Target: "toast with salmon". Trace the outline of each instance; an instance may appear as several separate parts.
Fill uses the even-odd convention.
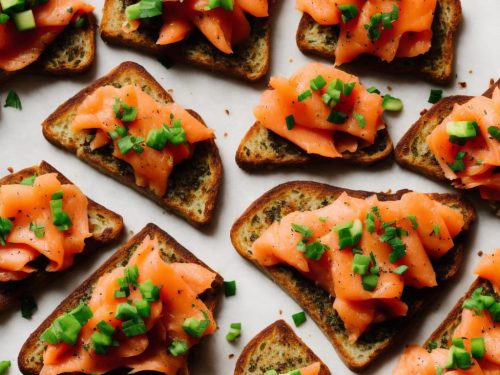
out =
[[[215,278],[210,289],[206,290],[200,297],[210,311],[214,312],[218,304],[223,284],[223,279],[165,232],[153,224],[149,224],[121,247],[98,269],[59,305],[45,321],[32,333],[23,346],[18,356],[18,365],[21,372],[26,375],[34,375],[39,374],[43,366],[43,355],[46,345],[41,339],[42,334],[57,317],[83,303],[87,303],[98,280],[102,275],[107,275],[115,269],[127,263],[142,242],[148,237],[157,238],[160,248],[162,260],[167,263],[191,263],[201,266],[215,274]],[[189,375],[189,370],[186,366],[174,375]]]
[[[318,375],[329,375],[330,371],[326,366],[312,351],[295,333],[291,327],[283,320],[278,320],[267,327],[256,335],[244,348],[236,364],[234,375],[261,375],[272,369],[280,373],[287,373],[300,367],[305,367],[314,363],[320,362],[320,370]]]
[[[179,215],[195,225],[203,225],[209,223],[213,215],[219,191],[222,174],[222,166],[217,146],[212,139],[199,142],[191,158],[174,167],[169,179],[168,185],[165,195],[160,197],[147,188],[138,186],[135,182],[133,172],[128,164],[111,155],[112,150],[106,147],[92,151],[89,145],[92,138],[91,133],[85,130],[76,132],[71,129],[70,125],[75,117],[77,109],[83,100],[98,89],[105,86],[121,87],[128,84],[139,86],[159,103],[173,103],[173,99],[159,83],[141,66],[132,62],[124,62],[108,74],[80,92],[60,106],[43,123],[43,134],[47,140],[57,146],[75,154],[79,158],[105,174],[134,189],[156,202],[161,206]],[[194,111],[189,110],[190,114],[199,121],[204,122]]]
[[[404,167],[425,175],[435,180],[445,182],[449,181],[445,176],[441,168],[433,154],[430,150],[428,145],[426,139],[432,132],[451,112],[456,104],[463,104],[474,97],[469,96],[457,95],[444,98],[434,105],[419,118],[410,128],[401,139],[398,143],[395,149],[395,156],[397,163]],[[491,98],[495,88],[500,86],[500,79],[481,95]],[[497,216],[500,216],[500,203],[492,201],[490,203]]]
[[[233,54],[226,54],[217,49],[197,30],[192,32],[186,40],[170,45],[162,46],[155,43],[159,33],[146,29],[139,29],[132,32],[123,32],[123,26],[126,22],[125,7],[133,2],[121,0],[106,0],[104,4],[102,21],[100,27],[101,36],[106,42],[136,49],[160,57],[167,57],[174,60],[188,63],[212,71],[250,81],[257,81],[267,74],[270,62],[270,38],[271,28],[270,17],[259,18],[250,16],[249,21],[251,30],[249,38],[240,45],[235,48]],[[269,5],[272,5],[273,1],[269,1]]]
[[[412,73],[438,83],[447,83],[453,78],[453,66],[455,50],[455,39],[462,15],[460,0],[438,0],[432,26],[433,33],[430,50],[422,55],[410,58],[397,58],[389,63],[385,63],[374,57],[362,56],[360,64],[376,66],[391,72],[396,71],[406,73]],[[338,26],[323,26],[318,24],[309,15],[304,13],[299,24],[296,36],[297,45],[303,53],[318,55],[331,60],[335,60],[335,51],[339,37]]]
[[[88,214],[91,236],[85,240],[85,244],[84,251],[76,257],[76,262],[81,259],[102,248],[112,243],[118,239],[123,229],[123,221],[121,216],[109,210],[88,198]],[[40,268],[40,269],[21,281],[0,282],[0,311],[11,308],[17,305],[21,297],[27,293],[32,293],[33,289],[57,277],[62,272],[48,272]],[[57,173],[57,177],[60,182],[67,184],[71,182],[53,167],[44,161],[38,166],[34,166],[6,176],[0,179],[0,186],[11,184],[18,184],[25,178],[35,175],[39,176],[50,173]]]
[[[455,246],[439,260],[432,262],[439,287],[422,289],[406,288],[402,298],[408,306],[408,311],[406,316],[371,325],[355,343],[348,340],[348,334],[343,322],[334,308],[331,295],[315,283],[310,281],[292,267],[280,265],[272,266],[261,266],[252,256],[252,245],[272,223],[295,211],[314,210],[328,205],[338,199],[344,191],[350,196],[356,198],[368,198],[374,194],[366,191],[355,191],[307,181],[295,181],[280,185],[269,191],[252,203],[249,207],[236,221],[231,230],[231,239],[234,247],[242,257],[252,262],[297,301],[316,323],[331,342],[347,366],[353,370],[360,371],[367,367],[389,347],[397,341],[398,336],[404,332],[404,328],[418,315],[431,299],[433,293],[456,274],[460,266],[465,246],[467,234],[476,215],[473,207],[459,196],[451,194],[429,194],[430,198],[460,212],[464,220],[463,231],[456,237]],[[384,193],[376,194],[379,201],[390,201],[399,200],[407,191],[400,191],[394,194]]]

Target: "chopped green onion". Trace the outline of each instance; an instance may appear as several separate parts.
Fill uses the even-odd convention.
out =
[[[185,340],[175,340],[170,344],[168,349],[171,355],[175,357],[180,355],[184,355],[188,352],[188,348],[187,343]]]
[[[412,215],[409,215],[407,218],[411,221],[412,225],[412,229],[416,230],[417,228],[418,230],[418,224],[416,216]]]
[[[80,333],[82,326],[78,320],[72,315],[66,314],[56,319],[51,326],[53,329],[55,335],[58,339],[60,343],[61,340],[70,345],[75,345],[77,341],[79,333]]]
[[[367,88],[367,92],[370,93],[374,93],[379,94],[381,93],[375,86],[371,86]]]
[[[229,332],[226,335],[226,340],[229,342],[234,342],[237,338],[241,336],[241,323],[231,323]]]
[[[110,324],[103,320],[97,324],[97,328],[103,333],[107,335],[112,336],[113,335],[115,331],[114,327],[110,325]]]
[[[140,300],[135,303],[136,310],[137,308],[137,312],[142,318],[146,318],[150,317],[151,312],[151,308],[149,302],[145,300]]]
[[[304,252],[305,257],[312,260],[316,260],[316,261],[320,260],[325,251],[329,250],[328,246],[323,244],[319,241],[315,241],[315,242],[309,244],[305,244],[305,242],[300,240],[297,246],[299,250],[300,251]],[[301,244],[303,245],[298,245]]]
[[[401,111],[403,108],[403,103],[401,99],[397,98],[394,97],[388,94],[383,97],[382,108],[387,111],[397,112]]]
[[[454,337],[456,338],[452,338],[452,345],[457,347],[460,348],[464,349],[465,347],[464,343],[464,339],[459,337]]]
[[[363,129],[366,125],[366,121],[364,116],[362,114],[355,112],[353,112],[353,117],[355,118],[358,123],[359,127]]]
[[[429,103],[434,104],[438,102],[442,98],[443,90],[441,89],[431,89],[430,94],[428,100]]]
[[[23,178],[23,179],[20,183],[21,185],[32,186],[34,185],[35,180],[37,176],[36,173],[35,175],[31,175],[33,176]]]
[[[121,126],[117,126],[115,129],[109,132],[108,133],[108,134],[112,140],[115,140],[119,138],[120,137],[124,137],[127,135],[128,131],[129,130],[125,127]]]
[[[460,172],[464,170],[465,166],[463,160],[466,155],[466,152],[463,152],[461,151],[457,153],[455,157],[455,161],[452,163],[448,163],[448,165],[453,172]]]
[[[500,303],[498,302],[496,302],[488,308],[489,311],[493,321],[495,322],[499,322],[500,320]]]
[[[484,357],[485,353],[485,342],[483,337],[479,337],[477,338],[472,338],[471,341],[471,353],[472,355],[475,359],[480,360]]]
[[[136,318],[138,316],[138,312],[136,307],[126,302],[124,302],[118,304],[117,309],[115,314],[115,318],[120,319]]]
[[[7,14],[3,13],[0,13],[0,24],[4,24],[8,22],[10,19],[10,18]]]
[[[125,103],[119,98],[115,98],[115,102],[113,107],[113,111],[115,115],[116,118],[120,119],[124,122],[131,122],[135,120],[137,116],[138,108],[133,106],[130,106]],[[140,0],[143,1],[145,0]]]
[[[343,23],[347,23],[348,21],[353,19],[358,16],[358,9],[356,5],[354,4],[347,4],[343,5],[337,5],[340,10],[342,15],[342,19]]]
[[[220,0],[221,2],[221,6],[224,10],[229,11],[233,11],[234,7],[234,3],[233,0]]]
[[[434,224],[433,227],[433,233],[435,236],[439,236],[440,232],[440,228],[438,224]]]
[[[438,348],[438,343],[435,341],[431,341],[427,346],[428,351],[430,352],[435,349]]]
[[[327,121],[334,124],[343,124],[347,120],[347,116],[345,113],[337,111],[332,111],[327,118]]]
[[[293,115],[291,114],[285,118],[286,125],[288,130],[292,130],[295,126],[295,119]]]
[[[469,353],[465,349],[454,346],[450,348],[448,359],[444,367],[447,369],[467,369],[471,367],[471,358]]]
[[[493,137],[496,140],[500,142],[500,130],[499,128],[494,126],[491,126],[487,128],[489,135]]]
[[[0,215],[0,245],[6,245],[7,236],[8,236],[13,227],[13,223],[8,218],[2,217]]]
[[[298,97],[298,101],[301,102],[311,97],[312,97],[312,91],[310,90],[305,90],[305,91],[301,93]]]
[[[352,268],[352,272],[360,275],[364,275],[368,273],[369,266],[371,261],[369,256],[362,255],[360,254],[355,254],[353,259]]]
[[[0,361],[0,375],[2,375],[6,373],[7,371],[11,366],[11,362],[7,360],[3,360],[5,361]]]
[[[146,282],[140,284],[139,287],[140,292],[143,298],[144,299],[149,302],[154,302],[158,300],[160,295],[160,289],[158,286],[154,285],[152,281],[151,280],[147,280]]]
[[[474,138],[478,135],[480,131],[477,122],[473,121],[451,121],[447,123],[446,130],[449,137],[449,142],[457,144],[464,145],[466,141]]]
[[[26,296],[21,299],[21,314],[23,318],[27,319],[31,319],[34,313],[36,312],[37,308],[37,304],[35,300],[32,296]]]
[[[74,27],[78,29],[83,27],[84,26],[86,22],[86,18],[83,16],[79,16],[74,23]]]
[[[134,286],[138,286],[138,282],[137,281],[139,274],[138,268],[137,265],[132,265],[134,266],[126,267],[124,272],[125,272],[126,281],[130,284]]]
[[[43,225],[37,225],[34,223],[30,223],[29,230],[35,233],[35,237],[39,238],[43,238],[45,234],[45,226]]]
[[[379,276],[375,274],[362,275],[362,284],[363,288],[367,291],[371,291],[375,290],[378,282]]]
[[[300,311],[292,315],[292,319],[296,327],[298,327],[302,325],[307,319],[306,315],[304,311]]]
[[[91,310],[87,305],[82,303],[78,306],[69,312],[68,314],[72,316],[79,322],[81,326],[85,325],[93,316],[93,314]]]
[[[20,110],[22,110],[22,104],[18,95],[15,91],[11,90],[10,90],[7,95],[6,101],[5,102],[4,107],[11,107]]]
[[[127,136],[122,138],[117,141],[117,145],[119,149],[121,154],[124,155],[133,150],[138,153],[139,153],[143,152],[143,148],[140,144],[145,140],[141,137],[137,137],[129,135]]]
[[[318,76],[310,81],[310,86],[312,90],[317,91],[321,90],[326,84],[326,82],[323,76],[319,75]]]
[[[305,239],[310,238],[313,236],[313,232],[311,230],[308,226],[291,223],[291,227],[294,231],[298,233]]]
[[[406,265],[403,265],[399,266],[395,269],[394,269],[393,273],[397,274],[398,275],[402,275],[410,268]]]
[[[369,211],[366,215],[365,220],[365,226],[369,234],[375,232],[376,228],[375,223],[375,219],[374,215],[370,212]]]
[[[66,231],[72,226],[72,222],[70,217],[63,209],[63,195],[62,191],[53,194],[51,199],[49,203],[52,216],[52,221],[56,228],[62,231]]]
[[[343,86],[343,90],[342,92],[344,96],[349,96],[352,92],[356,84],[356,82],[352,82],[348,83],[344,83]]]
[[[134,337],[143,334],[147,332],[147,328],[144,322],[141,318],[137,317],[124,321],[122,324],[122,330],[126,337]]]
[[[226,297],[228,297],[236,295],[236,289],[237,291],[236,285],[236,281],[234,280],[230,281],[224,281],[224,293]]]
[[[338,233],[339,239],[339,249],[342,250],[348,247],[351,247],[357,245],[361,238],[362,234],[362,225],[361,221],[357,219],[357,220],[339,225],[338,225],[332,229]]]
[[[182,327],[185,332],[192,337],[196,338],[200,338],[203,334],[207,328],[210,322],[208,319],[208,317],[205,312],[205,315],[206,319],[202,320],[197,319],[192,317],[188,318],[183,322]]]
[[[160,0],[141,0],[134,4],[127,6],[125,12],[128,21],[133,20],[139,19],[150,18],[158,16],[163,13],[163,2]]]
[[[106,354],[113,341],[111,336],[105,334],[101,332],[93,332],[90,338],[91,344],[96,354]]]
[[[157,150],[162,150],[167,144],[178,145],[187,142],[187,134],[183,128],[180,120],[176,119],[171,122],[170,127],[165,124],[160,128],[150,130],[146,141],[146,145]]]

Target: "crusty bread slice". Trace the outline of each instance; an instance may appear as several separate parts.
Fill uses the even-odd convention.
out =
[[[395,157],[397,162],[402,166],[428,176],[438,181],[449,182],[428,146],[426,140],[427,136],[450,114],[455,104],[462,104],[473,98],[469,96],[451,96],[442,99],[434,105],[414,123],[398,143],[395,150]],[[487,97],[491,97],[495,88],[500,86],[500,79],[482,94]],[[500,216],[500,202],[490,202],[497,215]]]
[[[18,365],[21,372],[26,375],[38,375],[43,367],[43,355],[46,345],[40,340],[40,336],[51,324],[60,315],[74,308],[81,303],[85,303],[90,299],[94,286],[100,277],[114,269],[127,263],[129,259],[146,236],[155,236],[159,242],[163,260],[169,263],[179,262],[184,263],[193,263],[201,265],[216,273],[176,241],[171,236],[155,225],[150,223],[121,247],[101,266],[60,304],[41,324],[30,336],[22,347],[18,357]],[[214,312],[218,303],[223,284],[223,278],[217,274],[211,288],[203,293],[202,299],[210,310]],[[184,368],[178,375],[189,375],[188,368]]]
[[[299,166],[312,163],[350,162],[351,164],[364,165],[370,165],[386,158],[393,152],[393,144],[386,129],[380,130],[373,145],[361,147],[354,153],[346,151],[342,154],[342,158],[334,159],[306,153],[302,149],[286,139],[267,129],[257,121],[249,130],[241,141],[236,153],[236,162],[243,169],[247,170],[291,166]]]
[[[315,322],[329,339],[347,366],[353,370],[360,371],[366,368],[404,332],[404,328],[426,305],[435,291],[456,274],[460,266],[467,234],[476,215],[473,207],[458,195],[448,194],[429,194],[432,198],[459,211],[464,215],[465,223],[464,230],[455,240],[456,246],[441,259],[433,262],[438,282],[440,286],[432,289],[428,288],[420,290],[406,288],[402,299],[409,305],[408,316],[372,325],[355,344],[349,342],[347,333],[340,318],[333,308],[332,297],[315,283],[309,281],[298,272],[287,266],[261,267],[252,257],[251,248],[253,243],[273,222],[294,211],[313,210],[330,204],[344,191],[354,197],[365,198],[375,194],[370,192],[350,190],[308,181],[296,181],[279,185],[253,202],[234,224],[231,230],[231,239],[234,246],[241,256],[252,262],[295,299]],[[378,193],[378,198],[382,200],[398,200],[406,191],[400,191],[394,194]]]
[[[270,35],[271,29],[269,17],[263,18],[248,17],[251,27],[251,34],[248,40],[234,48],[234,53],[230,55],[223,53],[216,48],[198,31],[193,31],[189,37],[184,41],[167,46],[157,45],[158,31],[149,30],[142,27],[135,31],[127,33],[122,30],[122,25],[126,22],[125,11],[126,6],[134,2],[129,0],[106,0],[104,4],[102,21],[100,27],[101,37],[107,42],[127,47],[131,47],[160,57],[167,56],[171,59],[181,61],[213,71],[251,81],[259,80],[267,74],[270,62]]]
[[[201,225],[209,223],[212,217],[218,195],[222,174],[222,166],[217,146],[213,140],[209,140],[198,143],[192,158],[175,167],[170,177],[166,194],[160,198],[150,190],[136,185],[133,171],[128,164],[112,156],[112,150],[109,146],[92,151],[88,145],[93,137],[91,131],[84,131],[76,132],[72,131],[70,125],[74,118],[79,105],[86,97],[101,86],[110,85],[118,87],[128,84],[135,84],[139,86],[156,100],[162,103],[173,102],[172,98],[154,78],[141,66],[132,62],[124,62],[108,74],[78,93],[56,109],[43,123],[43,134],[48,141],[75,154],[79,158],[106,174],[126,185],[133,188],[164,207],[178,214],[194,224]],[[200,121],[204,121],[193,111],[189,112]]]
[[[90,228],[92,236],[85,240],[85,246],[84,251],[75,258],[75,264],[81,259],[118,239],[123,229],[123,221],[121,216],[109,210],[88,198],[88,213]],[[27,278],[21,281],[11,282],[0,282],[0,311],[11,308],[17,305],[21,297],[26,293],[31,293],[33,289],[59,276],[62,272],[47,272],[40,268],[40,271],[34,272]],[[0,179],[0,186],[10,184],[20,183],[23,178],[35,175],[41,175],[49,173],[57,173],[59,181],[63,183],[71,183],[69,180],[48,163],[43,160],[39,166],[34,166],[6,176]],[[68,270],[66,272],[72,272]]]
[[[94,61],[96,52],[95,43],[95,39],[97,28],[95,18],[93,14],[86,14],[83,26],[77,28],[72,22],[63,32],[44,52],[38,61],[18,72],[7,72],[0,69],[0,83],[11,76],[18,73],[48,74],[53,75],[70,75],[82,73],[88,70],[92,65]]]
[[[360,63],[372,65],[390,72],[396,71],[413,73],[439,83],[447,83],[453,76],[453,69],[455,49],[455,37],[462,15],[460,0],[438,0],[438,2],[432,27],[433,35],[431,50],[425,54],[412,58],[397,58],[390,63],[385,63],[372,56],[364,56],[359,59]],[[316,23],[308,14],[304,14],[299,25],[296,37],[298,47],[303,52],[318,55],[331,60],[335,60],[335,50],[337,46],[339,31],[337,26],[323,26]]]
[[[267,371],[273,369],[279,373],[286,373],[295,369],[307,366],[315,362],[321,362],[321,369],[318,375],[331,375],[329,369],[295,333],[291,327],[283,320],[278,320],[267,327],[255,336],[244,348],[236,364],[234,375],[262,375]]]

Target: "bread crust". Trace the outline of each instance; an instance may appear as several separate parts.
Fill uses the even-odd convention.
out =
[[[104,207],[87,197],[88,201],[88,206],[91,237],[85,239],[85,246],[83,252],[79,254],[75,257],[74,265],[78,264],[79,260],[87,257],[102,248],[118,240],[123,230],[123,220],[121,216]],[[57,272],[47,272],[42,269],[33,273],[24,280],[13,282],[0,282],[0,311],[12,308],[17,306],[21,298],[27,293],[32,293],[35,288],[39,285],[43,285],[56,279],[67,272],[72,272],[70,267],[68,270]],[[0,185],[12,184],[19,183],[24,178],[36,174],[40,175],[50,173],[57,173],[59,181],[64,184],[73,184],[66,177],[45,161],[41,161],[40,165],[27,168],[15,173],[5,176],[0,179]],[[104,226],[104,228],[100,228],[95,222],[95,218],[102,218]]]
[[[354,371],[362,371],[391,346],[395,344],[404,332],[404,327],[428,305],[434,294],[456,274],[460,266],[469,230],[476,216],[475,211],[470,203],[456,194],[429,194],[430,197],[461,211],[465,220],[464,230],[455,240],[456,246],[446,255],[438,261],[433,261],[438,281],[439,287],[420,290],[406,288],[403,298],[409,305],[409,314],[405,317],[391,320],[388,324],[373,325],[353,346],[348,343],[346,332],[340,319],[333,309],[332,297],[315,284],[307,280],[299,273],[289,267],[280,265],[271,267],[260,266],[251,256],[251,245],[272,222],[293,211],[315,209],[331,203],[343,192],[358,198],[367,198],[375,193],[351,190],[308,181],[294,181],[280,185],[269,191],[252,203],[233,225],[231,232],[231,238],[233,245],[240,255],[253,263],[296,300],[315,322],[331,342],[346,365]],[[376,194],[380,200],[398,200],[407,190],[402,190],[393,194],[381,193]]]
[[[18,365],[21,372],[25,375],[36,375],[40,373],[43,365],[43,360],[41,356],[43,353],[44,345],[40,343],[40,336],[50,325],[55,319],[63,313],[70,310],[88,298],[93,286],[101,276],[113,269],[123,264],[128,260],[135,250],[136,246],[139,245],[146,236],[156,236],[163,245],[162,250],[163,259],[170,263],[175,262],[194,263],[202,266],[215,273],[216,277],[210,289],[203,293],[202,299],[212,313],[216,310],[223,285],[223,278],[175,240],[175,239],[154,224],[149,223],[138,233],[122,246],[89,277],[68,296],[40,325],[29,337],[22,347],[18,357]],[[176,375],[188,375],[190,371],[186,368]],[[124,369],[123,373],[127,373]]]
[[[317,355],[297,336],[291,327],[283,320],[278,320],[265,328],[254,337],[251,340],[245,347],[238,358],[235,368],[234,375],[250,375],[255,374],[255,368],[264,372],[272,368],[280,373],[294,370],[298,367],[305,367],[315,362],[320,362],[321,366],[319,375],[331,375],[330,371]],[[273,356],[274,352],[279,353],[279,361]],[[263,352],[262,345],[266,347],[265,352],[260,355],[259,352]]]
[[[124,82],[140,84],[143,89],[147,89],[149,94],[153,95],[155,100],[166,103],[174,101],[165,89],[141,66],[132,62],[124,62],[109,73],[75,95],[57,108],[42,124],[44,137],[50,142],[56,146],[67,150],[105,174],[146,196],[163,207],[181,216],[193,224],[201,226],[209,223],[213,217],[222,179],[222,164],[218,149],[213,139],[197,143],[193,158],[174,167],[166,194],[160,198],[150,190],[136,185],[133,171],[118,159],[111,156],[99,154],[99,150],[93,152],[87,145],[89,132],[72,132],[69,128],[69,124],[72,120],[80,103],[89,95],[100,87]],[[206,126],[204,122],[196,112],[189,110],[190,113]],[[192,194],[186,198],[188,193]]]

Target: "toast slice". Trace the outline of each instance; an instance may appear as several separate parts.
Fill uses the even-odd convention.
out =
[[[83,252],[75,257],[75,264],[77,264],[79,259],[83,258],[118,239],[123,229],[123,221],[121,216],[109,210],[87,197],[88,199],[88,214],[90,226],[89,229],[93,236],[85,239],[85,247]],[[38,285],[42,285],[54,279],[64,272],[70,272],[69,270],[61,272],[47,272],[42,269],[20,281],[4,282],[0,282],[0,311],[14,307],[18,304],[21,297],[26,293],[31,293],[34,288]],[[67,184],[71,182],[53,167],[43,160],[40,165],[27,168],[13,174],[8,175],[0,179],[0,185],[20,183],[23,178],[32,176],[35,174],[40,175],[50,173],[57,173],[59,182]]]
[[[409,305],[408,316],[381,323],[374,324],[352,345],[348,340],[348,335],[339,316],[333,308],[333,299],[327,292],[288,266],[280,265],[264,268],[251,258],[251,248],[253,243],[273,222],[294,211],[313,210],[331,204],[343,191],[356,198],[367,198],[375,193],[350,190],[308,181],[296,181],[282,184],[269,191],[252,203],[234,224],[231,230],[231,239],[234,246],[241,256],[252,262],[299,303],[332,343],[345,364],[354,371],[361,371],[370,365],[380,354],[397,341],[398,336],[404,332],[404,327],[410,323],[413,317],[417,316],[428,303],[436,289],[440,289],[444,283],[453,277],[460,267],[467,235],[476,215],[473,206],[456,194],[429,194],[432,198],[461,212],[464,216],[465,223],[463,232],[455,238],[456,246],[442,258],[433,262],[439,287],[419,290],[406,288],[402,299]],[[393,194],[381,193],[376,194],[380,200],[398,200],[408,189]]]
[[[127,33],[123,32],[122,25],[126,22],[125,7],[134,2],[130,0],[105,0],[102,19],[100,26],[101,37],[107,42],[136,49],[159,57],[166,56],[172,59],[184,62],[226,75],[232,76],[249,81],[257,81],[267,74],[270,62],[270,36],[271,30],[270,17],[262,18],[248,17],[251,27],[251,34],[248,40],[234,48],[234,54],[228,55],[215,48],[197,29],[186,40],[167,46],[156,45],[159,32],[141,28],[136,31]],[[268,3],[272,6],[272,0]]]
[[[101,266],[60,304],[41,324],[29,337],[22,347],[18,357],[18,365],[21,372],[25,375],[38,375],[43,367],[43,353],[46,345],[40,340],[40,336],[51,324],[54,320],[62,314],[89,300],[94,286],[100,277],[117,267],[121,266],[127,262],[143,239],[147,236],[154,236],[158,238],[164,260],[169,263],[177,262],[194,263],[201,265],[214,272],[168,234],[153,224],[147,224],[143,229],[122,246]],[[209,309],[213,312],[217,306],[223,283],[222,277],[217,274],[211,288],[203,293],[202,299]],[[186,368],[176,374],[171,375],[188,375],[190,371]]]
[[[438,0],[432,27],[433,37],[430,51],[422,55],[412,58],[396,58],[390,63],[386,63],[373,56],[363,56],[358,59],[362,65],[373,65],[377,68],[392,72],[396,71],[406,73],[412,73],[442,84],[449,82],[453,76],[453,69],[455,49],[455,37],[462,17],[462,13],[460,0]],[[303,53],[315,54],[333,61],[335,57],[335,50],[337,46],[339,31],[338,26],[323,26],[318,24],[306,13],[301,18],[296,36],[297,45]]]
[[[38,61],[18,72],[7,72],[0,69],[0,83],[15,74],[22,72],[37,74],[62,75],[72,75],[82,73],[90,69],[94,61],[96,52],[95,43],[95,39],[97,28],[94,14],[86,14],[84,25],[78,28],[72,23],[68,25],[61,35],[46,49]]]
[[[464,96],[458,95],[444,98],[434,105],[419,119],[415,122],[401,139],[397,145],[395,151],[395,156],[397,163],[404,167],[425,175],[442,182],[450,182],[445,176],[442,170],[428,146],[426,142],[427,137],[451,112],[455,104],[463,104],[471,99],[471,96]],[[500,87],[500,79],[491,87],[481,95],[491,98],[495,87]],[[489,202],[500,218],[500,202],[493,202]]]
[[[249,130],[242,140],[237,150],[235,159],[239,167],[246,170],[307,165],[313,163],[347,162],[358,165],[370,165],[380,161],[388,157],[393,152],[393,145],[388,133],[387,129],[383,129],[378,132],[374,144],[366,147],[360,147],[357,151],[353,153],[346,151],[342,154],[342,158],[334,159],[312,154],[308,154],[298,146],[264,127],[257,121]]]
[[[128,186],[133,188],[165,208],[174,212],[189,221],[197,225],[203,225],[209,223],[212,217],[219,191],[222,174],[222,165],[217,146],[213,140],[209,140],[198,143],[192,158],[175,167],[170,177],[166,194],[162,197],[158,197],[150,190],[136,185],[133,171],[128,164],[112,156],[112,147],[105,147],[92,151],[88,145],[93,137],[91,131],[83,131],[75,132],[71,130],[70,125],[76,114],[77,108],[86,97],[101,86],[110,85],[117,87],[128,84],[137,84],[157,101],[162,103],[173,102],[172,98],[158,82],[141,66],[132,62],[124,62],[108,74],[78,93],[56,109],[43,123],[43,134],[47,140],[57,146],[73,153],[79,158],[105,174]],[[189,112],[203,123],[203,119],[193,111]]]
[[[283,320],[278,320],[267,327],[259,333],[246,345],[237,361],[234,375],[261,375],[272,368],[279,373],[286,373],[300,367],[304,367],[316,362],[321,362],[321,369],[318,375],[331,375],[330,371],[326,366],[298,336],[294,332],[292,328]]]

